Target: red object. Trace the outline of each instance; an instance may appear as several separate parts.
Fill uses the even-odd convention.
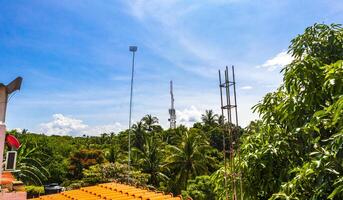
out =
[[[7,184],[8,184],[12,183],[15,179],[11,173],[12,172],[3,172],[2,175],[0,183],[0,185]]]
[[[16,149],[20,149],[19,148],[21,145],[19,141],[15,136],[9,134],[7,135],[6,136],[6,143],[11,147],[15,147]]]

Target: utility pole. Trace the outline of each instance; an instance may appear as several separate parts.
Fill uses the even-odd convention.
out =
[[[171,129],[175,129],[176,127],[176,114],[174,106],[174,102],[173,87],[173,83],[174,82],[170,81],[170,87],[171,103],[171,108],[169,109],[170,119],[169,117],[170,127]]]

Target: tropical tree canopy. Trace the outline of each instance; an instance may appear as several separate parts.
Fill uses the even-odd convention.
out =
[[[210,160],[206,157],[206,153],[209,148],[208,142],[204,138],[205,136],[200,132],[192,128],[189,132],[186,132],[181,143],[177,146],[172,145],[168,146],[169,156],[167,159],[168,163],[167,166],[177,173],[175,177],[177,184],[180,188],[176,188],[176,191],[181,192],[177,190],[179,190],[186,187],[187,183],[187,180],[194,178],[198,175],[205,174],[208,172],[207,164]]]
[[[293,61],[282,69],[284,76],[283,83],[275,92],[269,93],[253,108],[260,114],[261,120],[249,126],[242,142],[242,151],[246,197],[264,199],[322,199],[342,199],[342,184],[343,162],[342,158],[343,136],[343,61],[343,28],[339,25],[332,25],[316,24],[306,29],[304,33],[291,41],[289,52],[293,57]]]

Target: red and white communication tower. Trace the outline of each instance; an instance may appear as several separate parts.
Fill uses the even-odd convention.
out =
[[[172,129],[176,128],[176,112],[174,106],[174,102],[173,87],[173,83],[174,82],[170,81],[170,87],[171,103],[171,108],[169,110],[170,118],[168,119],[170,123],[170,128]]]

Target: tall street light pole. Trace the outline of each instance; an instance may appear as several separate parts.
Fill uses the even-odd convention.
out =
[[[135,57],[135,53],[137,50],[137,46],[129,46],[129,51],[132,52],[132,65],[131,82],[130,99],[129,117],[129,130],[128,153],[128,182],[129,184],[130,172],[130,167],[131,157],[130,159],[131,153],[131,127],[132,109],[132,105],[133,89],[134,71]]]

